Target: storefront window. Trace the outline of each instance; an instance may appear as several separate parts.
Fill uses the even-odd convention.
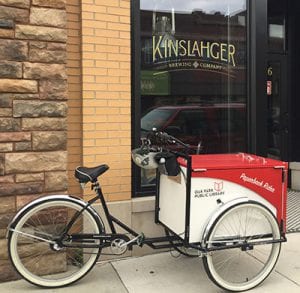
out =
[[[141,124],[140,136],[153,127],[171,134],[195,147],[201,142],[201,153],[221,153],[245,151],[246,147],[246,62],[247,58],[246,49],[246,0],[185,0],[140,0],[140,80],[140,95],[135,95],[140,101],[139,117]],[[141,186],[153,185],[155,174],[143,172],[141,176]]]

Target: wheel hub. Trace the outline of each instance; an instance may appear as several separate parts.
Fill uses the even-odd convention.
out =
[[[53,243],[55,244],[50,244],[50,248],[54,251],[59,251],[63,249],[63,247],[57,243]]]
[[[242,245],[241,250],[244,251],[249,251],[254,249],[254,246],[247,243],[247,244]]]

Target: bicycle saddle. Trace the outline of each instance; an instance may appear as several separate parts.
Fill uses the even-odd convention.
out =
[[[109,169],[109,166],[104,164],[96,167],[89,168],[87,167],[77,167],[75,170],[75,176],[79,181],[81,183],[86,183],[90,181],[93,182],[97,181],[97,179],[98,177]]]

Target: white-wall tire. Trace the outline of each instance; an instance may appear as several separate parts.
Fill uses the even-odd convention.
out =
[[[265,280],[274,268],[280,253],[281,246],[281,242],[264,244],[262,243],[267,240],[276,240],[280,239],[280,230],[276,219],[272,213],[266,208],[260,204],[252,202],[238,204],[224,211],[216,220],[208,234],[206,241],[206,247],[210,248],[230,245],[247,241],[243,249],[239,248],[224,249],[210,252],[203,258],[204,266],[209,277],[215,284],[224,289],[237,292],[248,290],[255,287]],[[261,245],[254,245],[251,248],[251,243],[257,242],[260,241]]]
[[[20,275],[29,282],[42,287],[53,288],[66,286],[80,279],[89,272],[96,262],[101,252],[101,248],[68,248],[64,247],[56,251],[51,243],[62,232],[70,218],[76,211],[81,211],[84,206],[80,201],[72,198],[64,198],[60,199],[48,197],[45,201],[40,201],[24,210],[22,214],[16,220],[8,235],[8,245],[9,255],[13,265]],[[102,232],[102,226],[92,212],[87,208],[82,213],[73,227],[70,232],[77,233],[81,232],[98,234]],[[41,240],[38,237],[45,240]]]

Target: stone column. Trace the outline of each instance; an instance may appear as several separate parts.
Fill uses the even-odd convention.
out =
[[[10,280],[17,277],[8,260],[6,239],[4,239],[7,225],[18,209],[28,202],[43,195],[55,193],[66,193],[67,187],[67,154],[66,150],[67,140],[67,130],[66,126],[67,104],[66,44],[67,40],[66,19],[66,0],[0,0],[0,281]]]

